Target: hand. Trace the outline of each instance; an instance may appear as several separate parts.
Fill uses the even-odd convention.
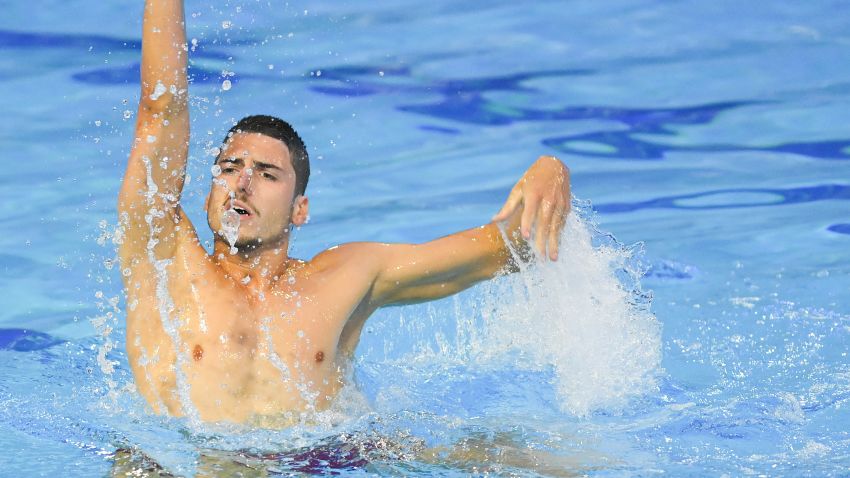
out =
[[[500,211],[493,217],[492,221],[502,221],[507,219],[522,205],[522,212],[520,224],[520,232],[526,241],[530,240],[532,227],[536,227],[534,246],[540,255],[545,257],[548,249],[548,256],[552,261],[557,260],[560,234],[570,210],[570,189],[569,170],[560,160],[551,156],[541,156],[525,173],[512,189],[506,202]]]

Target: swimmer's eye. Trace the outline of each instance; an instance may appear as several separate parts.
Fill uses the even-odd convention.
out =
[[[277,179],[277,177],[267,172],[263,172],[262,175],[263,178],[268,179],[272,181],[276,181]]]
[[[233,173],[238,171],[236,165],[237,158],[231,158],[227,158],[222,160],[218,162],[219,167],[222,174],[228,174]]]

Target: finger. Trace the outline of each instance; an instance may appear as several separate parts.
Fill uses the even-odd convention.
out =
[[[495,222],[506,220],[514,212],[521,202],[522,196],[522,192],[518,183],[511,191],[508,198],[503,206],[500,210],[491,220]]]
[[[523,238],[527,240],[530,238],[531,228],[538,210],[538,205],[540,201],[539,197],[535,196],[527,196],[524,200],[524,206],[520,226],[520,230]]]
[[[535,246],[541,258],[546,257],[546,244],[549,233],[549,228],[551,223],[554,210],[553,203],[544,199],[541,203],[538,214],[536,227],[535,240]]]
[[[553,223],[549,233],[548,243],[549,257],[552,261],[558,260],[560,238],[565,222],[566,214],[566,210],[565,206],[560,206],[555,208],[555,212],[553,214]]]
[[[571,209],[572,198],[571,193],[571,189],[569,180],[569,176],[564,177],[564,182],[562,186],[562,200],[564,211],[563,217],[564,216],[568,215]]]

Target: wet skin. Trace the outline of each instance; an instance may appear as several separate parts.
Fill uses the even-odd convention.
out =
[[[256,133],[236,133],[224,144],[215,164],[221,171],[214,179],[206,202],[208,224],[215,233],[212,255],[201,246],[195,230],[180,205],[188,152],[189,130],[185,44],[182,2],[175,0],[147,0],[145,14],[142,56],[142,90],[134,143],[119,197],[118,209],[123,235],[119,248],[127,300],[127,349],[137,388],[155,412],[179,416],[196,411],[199,419],[285,427],[301,412],[327,408],[340,389],[366,319],[379,307],[439,299],[513,268],[507,245],[495,222],[422,244],[351,243],[332,248],[305,262],[288,256],[291,227],[305,225],[309,211],[309,200],[295,191],[295,176],[288,147],[279,140]],[[494,219],[501,221],[513,246],[520,248],[533,245],[542,256],[557,259],[558,237],[569,209],[569,177],[567,168],[557,159],[544,155],[525,172]],[[233,245],[225,224],[227,215],[239,214],[239,229]]]
[[[209,226],[215,231],[221,229],[222,217],[234,207],[242,211],[235,255],[222,234],[216,234],[212,256],[203,249],[192,226],[178,206],[171,238],[174,247],[161,276],[151,264],[148,237],[128,234],[122,249],[122,260],[132,270],[125,283],[128,296],[128,352],[138,388],[155,410],[180,415],[187,413],[186,400],[181,403],[177,369],[185,376],[189,399],[202,420],[259,423],[266,425],[287,424],[292,412],[326,408],[342,385],[347,366],[366,318],[381,305],[414,302],[445,296],[494,275],[508,263],[500,232],[491,224],[421,245],[354,243],[332,248],[305,262],[286,256],[290,226],[305,223],[309,201],[293,194],[295,180],[285,143],[256,133],[238,133],[225,145],[217,162],[222,172],[214,179],[206,203]],[[177,340],[166,331],[173,326],[177,331]],[[162,301],[169,302],[163,314]]]

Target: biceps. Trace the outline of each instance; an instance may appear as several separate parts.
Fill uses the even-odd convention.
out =
[[[382,301],[382,305],[412,303],[438,299],[458,292],[487,277],[487,269],[475,252],[461,249],[450,250],[435,242],[419,245],[397,245],[391,249],[375,287],[378,296]]]

